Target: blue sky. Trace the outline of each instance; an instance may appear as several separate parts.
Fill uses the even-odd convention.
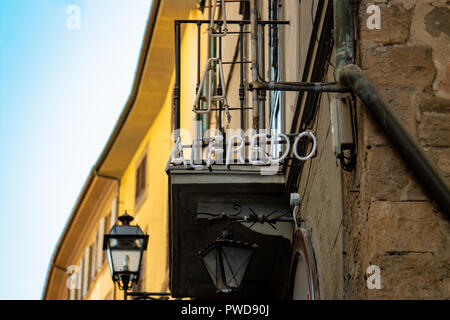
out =
[[[100,154],[130,93],[151,1],[146,0],[0,0],[0,219],[0,299],[40,299],[48,266],[53,250],[89,172]],[[80,9],[80,29],[69,29],[67,21],[72,17],[66,10],[72,4]]]

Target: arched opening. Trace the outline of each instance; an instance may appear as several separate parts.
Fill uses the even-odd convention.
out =
[[[318,281],[316,265],[313,250],[305,229],[300,228],[296,233],[293,245],[290,276],[289,297],[293,300],[314,300],[319,299]]]

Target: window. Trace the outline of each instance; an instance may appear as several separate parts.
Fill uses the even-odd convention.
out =
[[[73,289],[67,288],[67,296],[66,300],[75,300],[75,292],[76,294],[75,290],[77,289]]]
[[[115,197],[112,202],[111,207],[111,211],[109,221],[109,229],[110,229],[116,224],[118,212],[118,197]],[[109,233],[109,230],[108,231]]]
[[[90,247],[86,247],[84,253],[83,263],[82,268],[83,268],[82,279],[82,297],[84,297],[87,293],[89,289],[89,283],[90,279],[89,278],[90,273],[89,275],[90,267],[89,269],[90,257]]]
[[[142,197],[145,192],[146,186],[146,171],[147,155],[145,155],[140,162],[137,168],[136,173],[136,180],[135,199],[136,204]]]
[[[79,270],[77,274],[77,287],[76,300],[81,300],[82,298],[82,286],[83,268],[83,258],[81,258],[79,264]]]
[[[90,278],[92,282],[95,278],[96,274],[96,251],[98,246],[97,245],[97,240],[98,236],[96,231],[94,238],[94,241],[91,247],[91,254],[90,273]]]

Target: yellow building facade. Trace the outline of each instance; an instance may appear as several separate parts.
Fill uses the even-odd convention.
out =
[[[168,245],[168,179],[165,169],[172,148],[171,133],[172,94],[174,74],[173,39],[173,20],[194,17],[199,14],[195,1],[179,1],[153,0],[132,91],[122,114],[101,156],[95,165],[82,190],[55,250],[48,273],[43,295],[43,299],[122,299],[123,295],[112,281],[105,251],[103,249],[103,237],[117,221],[117,217],[126,211],[136,219],[132,222],[138,224],[146,234],[150,235],[148,246],[143,258],[141,277],[136,289],[142,291],[169,292]],[[193,127],[189,120],[185,120],[186,128]],[[185,41],[185,45],[190,46],[189,41]]]

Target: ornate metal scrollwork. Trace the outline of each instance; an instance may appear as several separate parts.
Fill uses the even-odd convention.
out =
[[[266,223],[271,227],[276,230],[275,224],[278,222],[294,222],[293,218],[287,218],[285,217],[291,214],[289,211],[281,214],[275,215],[278,211],[278,209],[274,210],[267,214],[257,214],[254,209],[248,206],[250,213],[246,215],[242,215],[242,206],[239,204],[234,204],[232,208],[233,208],[234,213],[227,213],[223,211],[219,213],[203,212],[196,212],[194,215],[197,222],[201,219],[207,220],[209,224],[212,224],[222,222],[227,222],[226,228],[233,223],[249,223],[250,225],[246,227],[250,229],[257,223],[263,224]]]

